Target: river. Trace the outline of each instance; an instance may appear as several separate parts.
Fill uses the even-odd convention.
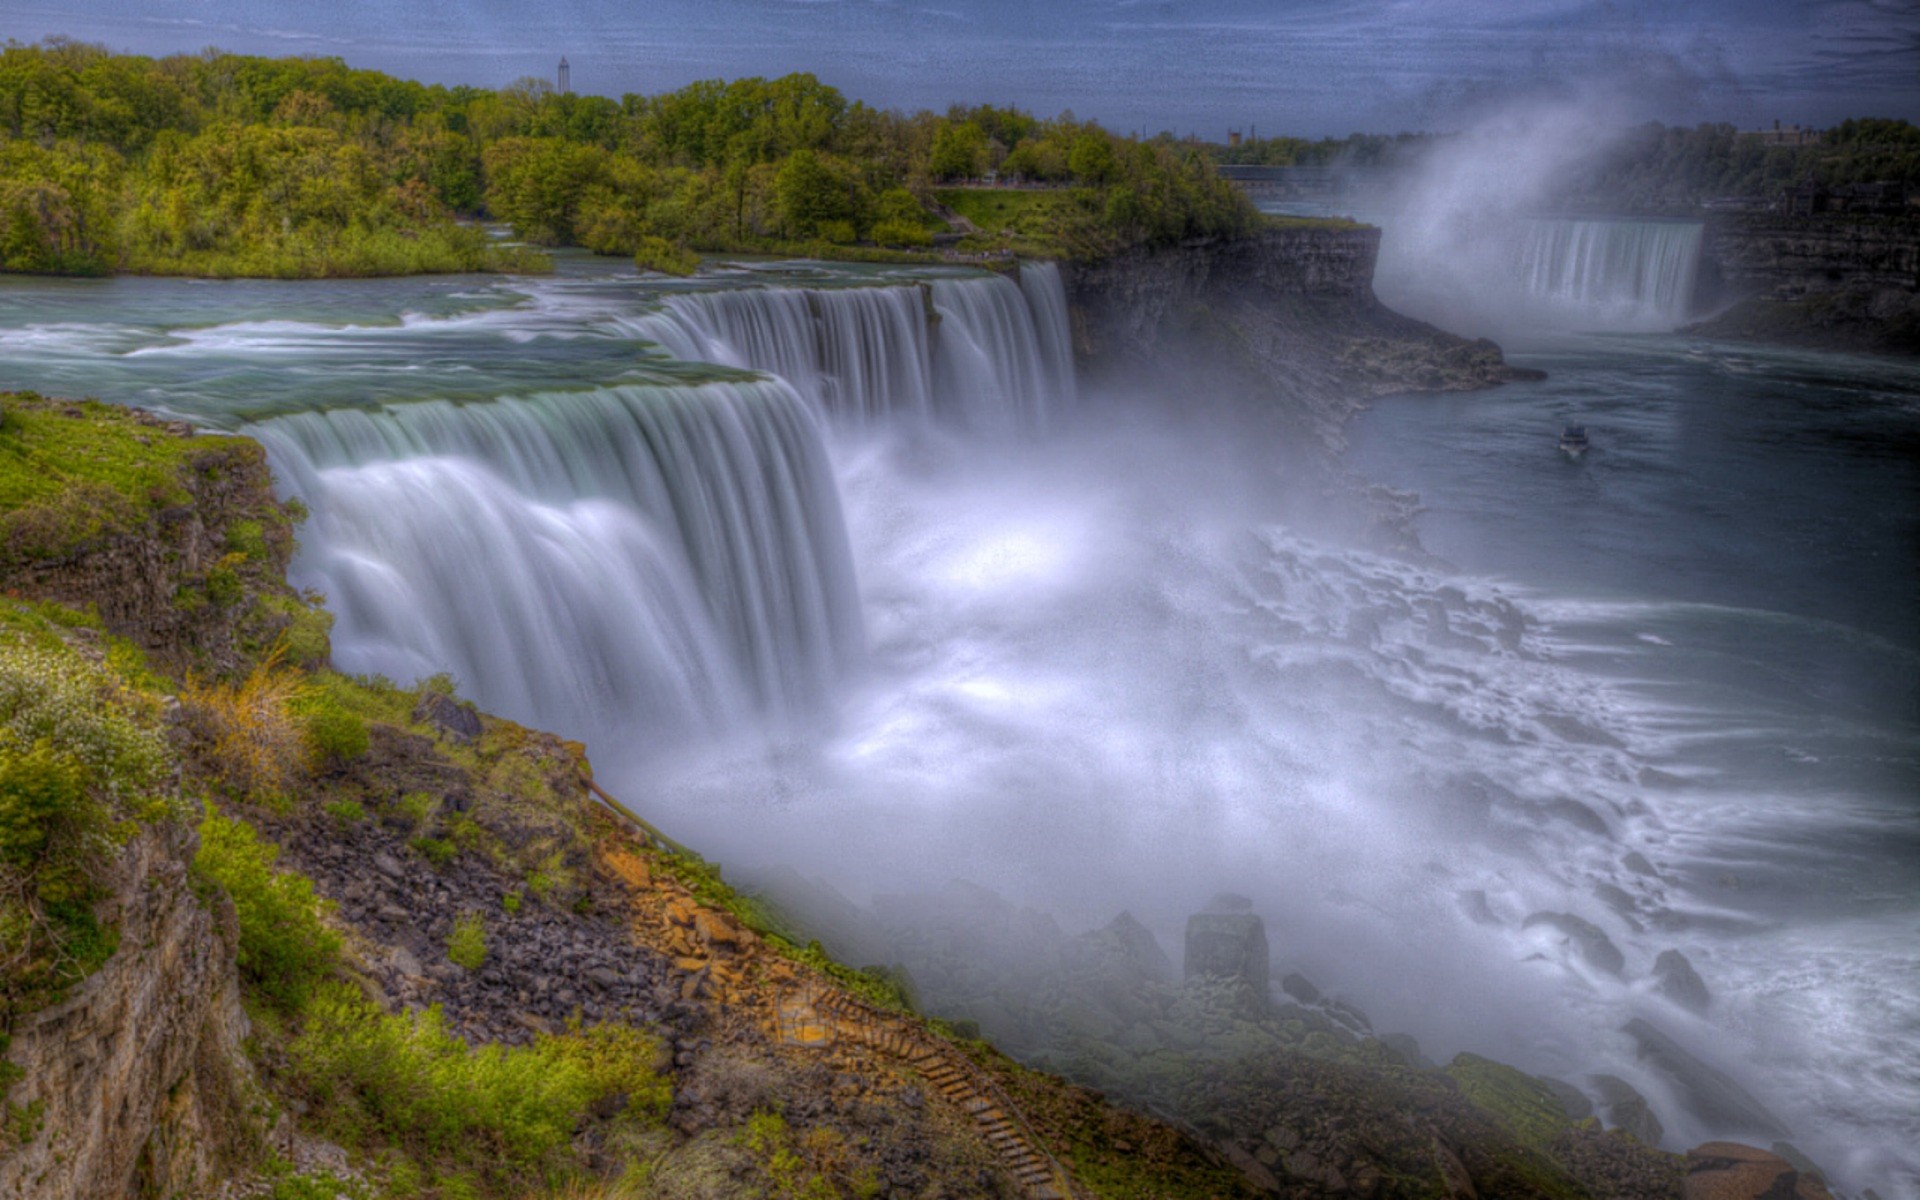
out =
[[[1083,929],[1128,908],[1176,952],[1185,915],[1223,887],[1246,894],[1268,918],[1277,970],[1299,969],[1443,1057],[1469,1049],[1577,1080],[1604,1069],[1648,1093],[1678,1149],[1711,1135],[1618,1030],[1630,1016],[1650,1020],[1767,1100],[1805,1149],[1848,1185],[1920,1197],[1920,375],[1883,362],[1699,345],[1677,335],[1534,332],[1514,349],[1549,378],[1480,394],[1383,400],[1354,424],[1347,467],[1423,498],[1418,562],[1351,545],[1279,468],[1253,422],[1204,425],[1078,393],[1057,278],[755,262],[682,283],[639,279],[625,266],[567,257],[553,279],[430,279],[318,283],[0,280],[0,386],[142,404],[264,440],[285,485],[311,506],[295,577],[330,596],[341,666],[405,679],[445,670],[490,709],[587,739],[603,781],[673,833],[732,864],[794,867],[863,902],[964,877]],[[1608,933],[1627,966],[1598,972],[1528,915],[1572,912]],[[1686,953],[1714,996],[1704,1017],[1654,994],[1649,964],[1668,948]],[[1596,448],[1575,464],[1553,450],[1560,425],[1587,423]],[[1583,234],[1535,238],[1540,253],[1610,254]],[[1634,328],[1653,320],[1627,284]]]

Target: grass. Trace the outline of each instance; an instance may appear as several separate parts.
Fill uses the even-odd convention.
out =
[[[72,403],[49,400],[32,393],[0,394],[0,566],[60,558],[100,539],[137,530],[158,512],[190,501],[187,477],[193,472],[211,476],[264,458],[259,445],[237,439],[200,436],[181,438],[137,419],[128,409],[92,401]]]

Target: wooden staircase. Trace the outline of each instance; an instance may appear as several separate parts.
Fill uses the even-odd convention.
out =
[[[814,1020],[796,1028],[831,1031],[832,1035],[902,1060],[960,1110],[968,1114],[1028,1200],[1073,1200],[1078,1195],[1065,1169],[1041,1147],[992,1079],[956,1048],[907,1021],[839,991],[810,988],[782,1000],[782,1025],[804,1013]],[[789,1041],[818,1044],[818,1037],[787,1037]]]

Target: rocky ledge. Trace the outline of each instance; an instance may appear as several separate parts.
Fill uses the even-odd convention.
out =
[[[1535,374],[1509,366],[1496,343],[1457,337],[1388,309],[1371,290],[1380,233],[1372,227],[1315,224],[1271,227],[1249,238],[1136,250],[1099,262],[1063,266],[1076,350],[1090,384],[1178,397],[1254,403],[1333,449],[1342,446],[1342,426],[1373,397],[1403,392],[1472,390]]]

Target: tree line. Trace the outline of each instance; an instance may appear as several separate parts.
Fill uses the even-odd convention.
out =
[[[664,95],[565,95],[531,78],[501,89],[423,85],[325,58],[262,58],[211,51],[152,59],[56,38],[0,48],[0,269],[33,272],[301,276],[527,268],[537,264],[525,246],[574,246],[674,264],[693,251],[856,252],[859,247],[923,248],[948,227],[934,192],[942,185],[989,178],[1051,185],[1064,193],[1047,233],[1060,253],[1091,255],[1130,245],[1245,233],[1260,219],[1198,148],[1118,137],[1069,114],[1050,119],[990,106],[904,114],[851,101],[810,75],[700,82]],[[509,223],[519,247],[490,240],[478,221]]]

